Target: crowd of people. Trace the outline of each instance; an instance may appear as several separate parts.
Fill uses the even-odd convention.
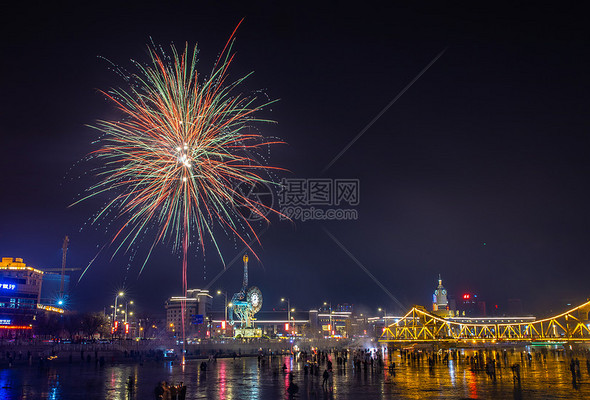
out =
[[[285,389],[290,398],[295,396],[300,390],[295,378],[295,371],[302,372],[304,386],[307,391],[315,391],[322,390],[331,394],[334,389],[334,374],[346,375],[347,371],[360,375],[388,373],[390,378],[396,378],[396,361],[404,368],[428,368],[433,375],[436,367],[462,367],[476,374],[485,373],[492,383],[504,374],[509,379],[511,373],[514,382],[519,388],[521,383],[521,367],[531,369],[533,362],[546,363],[548,354],[552,351],[555,358],[568,360],[574,386],[582,379],[579,358],[585,357],[587,371],[590,376],[590,352],[567,352],[545,349],[519,352],[513,349],[487,349],[461,350],[457,349],[443,350],[433,350],[412,347],[404,349],[385,351],[381,348],[349,349],[336,348],[328,349],[312,348],[295,352],[285,361],[285,356],[261,352],[258,356],[258,367],[261,371],[267,371],[277,378],[279,374],[285,375]],[[186,386],[181,384],[176,386],[161,382],[155,390],[157,400],[181,400],[186,394]],[[211,357],[206,361],[201,361],[199,368],[201,374],[206,374],[209,365],[216,363],[218,357]]]
[[[187,387],[181,382],[177,385],[172,384],[168,384],[168,382],[163,381],[158,384],[154,390],[156,400],[185,400]]]

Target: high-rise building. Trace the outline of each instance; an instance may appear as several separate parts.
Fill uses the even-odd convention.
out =
[[[194,289],[188,289],[186,297],[179,296],[170,298],[165,304],[166,312],[166,330],[176,335],[182,332],[182,313],[181,309],[182,301],[185,300],[185,333],[187,337],[193,337],[206,338],[212,302],[212,298],[208,290]]]
[[[39,304],[43,275],[42,271],[26,265],[21,258],[12,259],[14,258],[3,257],[0,263],[0,335],[5,336],[2,332],[10,331],[24,333],[31,331]]]
[[[459,304],[457,305],[458,311],[457,316],[476,317],[483,317],[487,316],[486,302],[480,298],[478,298],[477,294],[469,293],[464,293],[461,298]]]

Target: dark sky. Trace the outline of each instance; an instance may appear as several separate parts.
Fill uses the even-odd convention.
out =
[[[440,272],[451,295],[472,291],[492,304],[504,305],[509,298],[522,298],[525,311],[542,315],[586,299],[589,293],[589,153],[590,49],[582,9],[514,6],[503,8],[448,7],[442,3],[382,7],[360,1],[354,7],[300,3],[233,6],[216,2],[189,1],[114,5],[48,2],[11,7],[2,12],[0,127],[0,256],[21,257],[38,268],[60,266],[62,237],[71,236],[68,266],[85,267],[110,237],[101,225],[90,229],[86,223],[100,204],[91,202],[67,208],[94,179],[84,159],[97,135],[85,125],[118,115],[97,91],[121,84],[103,57],[128,68],[132,59],[147,62],[146,45],[151,38],[161,45],[199,43],[201,68],[208,69],[241,17],[245,19],[237,34],[237,58],[231,73],[236,77],[255,70],[243,88],[251,92],[262,88],[270,98],[281,100],[266,113],[279,124],[261,126],[264,135],[280,137],[289,144],[273,150],[270,164],[290,169],[290,177],[359,178],[361,189],[358,221],[304,222],[290,223],[274,220],[257,253],[263,263],[251,262],[251,283],[262,288],[265,309],[278,308],[280,296],[289,296],[293,307],[308,308],[325,301],[352,303],[370,309],[396,309],[393,301],[322,231],[325,226],[391,292],[406,305],[429,303]],[[103,251],[82,281],[72,290],[73,307],[84,310],[101,309],[112,301],[115,291],[124,285],[144,311],[162,311],[165,298],[180,293],[180,261],[161,245],[138,280],[142,257],[116,256],[111,262],[112,247]],[[223,268],[213,249],[194,255],[190,262],[189,287],[202,287]],[[320,171],[444,48],[445,54],[324,174]],[[241,268],[234,266],[211,287],[236,292],[241,284]],[[227,260],[240,249],[231,238],[220,238]]]

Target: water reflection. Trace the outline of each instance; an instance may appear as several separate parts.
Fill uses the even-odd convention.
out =
[[[226,397],[226,384],[228,376],[227,375],[227,363],[220,363],[219,365],[218,372],[219,390],[219,394],[218,398],[222,400],[230,399],[232,397]]]
[[[586,370],[586,356],[578,356],[583,370],[574,383],[569,369],[569,359],[562,354],[548,354],[543,357],[536,355],[529,361],[528,352],[522,355],[518,352],[505,352],[479,353],[482,360],[497,360],[496,381],[481,368],[474,368],[466,358],[476,353],[467,352],[458,360],[451,359],[448,363],[438,362],[430,369],[427,360],[413,361],[403,358],[398,351],[392,354],[391,362],[395,362],[395,370],[389,370],[389,356],[383,367],[353,368],[351,360],[343,368],[334,363],[333,391],[325,391],[322,387],[322,374],[325,364],[321,368],[319,376],[303,373],[303,363],[284,356],[267,357],[259,364],[256,357],[219,359],[209,363],[206,371],[200,371],[201,360],[188,360],[186,365],[146,362],[142,365],[106,365],[102,368],[87,364],[55,364],[48,367],[26,366],[0,369],[0,399],[92,400],[97,399],[151,399],[156,384],[163,380],[173,383],[184,382],[187,386],[187,399],[288,399],[289,373],[293,374],[293,381],[299,388],[296,399],[351,399],[364,398],[387,399],[419,399],[435,397],[456,398],[590,398],[590,371]],[[520,363],[520,382],[514,378],[510,365]],[[129,392],[126,385],[130,376],[135,384],[133,391]]]
[[[477,398],[477,390],[476,377],[475,372],[469,371],[465,372],[468,376],[467,381],[468,381],[469,395],[470,398],[475,399]]]
[[[5,398],[9,398],[9,393],[12,387],[11,377],[13,379],[13,375],[11,370],[7,369],[2,369],[4,370],[0,370],[0,398],[4,399]]]

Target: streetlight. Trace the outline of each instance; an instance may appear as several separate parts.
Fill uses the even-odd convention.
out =
[[[386,309],[378,308],[379,313],[380,312],[383,312],[384,314],[383,319],[384,323],[384,327],[388,326],[386,324]]]
[[[332,309],[331,302],[323,302],[324,306],[328,306],[329,303],[329,308],[330,312],[329,317],[330,325],[329,323],[330,328],[329,333],[330,337],[332,336],[332,332],[331,329],[333,329],[332,322]]]
[[[125,312],[124,310],[125,316],[125,323],[129,322],[127,321],[128,309],[128,305],[134,305],[134,301],[132,300],[128,301],[127,301],[125,305]]]
[[[224,321],[228,322],[227,321],[227,311],[228,307],[227,296],[227,291],[217,290],[217,294],[219,295],[223,294],[225,299],[224,305]]]
[[[113,323],[114,325],[117,317],[116,312],[117,314],[117,302],[119,297],[124,297],[125,293],[122,291],[121,291],[116,295],[114,303],[113,316]],[[111,336],[114,336],[114,332],[113,330],[113,335]]]
[[[133,311],[128,311],[128,309],[129,305],[134,306],[134,300],[130,300],[126,302],[124,311],[122,311],[125,315],[125,327],[127,332],[130,332],[126,333],[126,337],[131,331],[130,325],[132,324],[131,317],[134,315]]]
[[[285,302],[286,301],[287,303],[288,319],[289,324],[291,320],[291,316],[290,299],[286,298],[281,298],[281,302]]]

